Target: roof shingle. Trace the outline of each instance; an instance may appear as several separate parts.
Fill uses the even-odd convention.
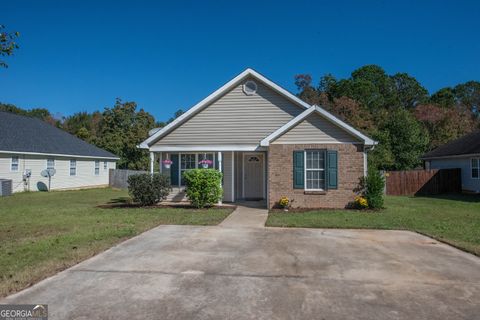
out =
[[[68,155],[90,157],[100,157],[104,158],[119,159],[116,155],[88,143],[70,134],[39,119],[15,114],[7,112],[0,111],[0,151],[18,152],[19,153],[25,152]]]
[[[463,155],[474,154],[480,154],[480,131],[476,131],[460,138],[452,141],[444,145],[440,146],[433,150],[425,154],[422,158],[425,159],[439,157],[443,157]]]

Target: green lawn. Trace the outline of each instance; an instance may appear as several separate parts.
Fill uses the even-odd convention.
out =
[[[0,199],[0,296],[4,296],[27,286],[96,254],[126,239],[158,225],[171,224],[216,225],[231,213],[232,209],[206,209],[200,210],[176,208],[156,208],[152,209],[134,208],[101,209],[95,206],[121,200],[128,196],[126,191],[107,189],[92,189],[76,191],[22,193]]]
[[[414,231],[424,234],[453,245],[480,256],[480,196],[466,195],[449,195],[438,197],[400,197],[390,196],[386,197],[385,205],[386,209],[376,212],[364,212],[352,210],[321,210],[305,212],[281,212],[275,211],[270,213],[267,222],[267,226],[286,227],[338,228],[402,229]]]

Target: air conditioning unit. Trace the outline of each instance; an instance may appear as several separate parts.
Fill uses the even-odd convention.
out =
[[[12,180],[6,179],[0,179],[0,196],[8,196],[12,194]]]

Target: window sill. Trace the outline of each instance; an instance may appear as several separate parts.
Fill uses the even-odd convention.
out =
[[[317,190],[319,191],[311,190],[305,190],[304,193],[306,195],[325,195],[328,193],[325,191]]]

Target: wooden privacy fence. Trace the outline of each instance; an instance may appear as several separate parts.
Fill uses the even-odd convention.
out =
[[[109,186],[112,187],[124,189],[128,188],[128,177],[131,175],[139,174],[143,173],[147,173],[147,171],[132,170],[124,169],[110,169],[109,174]]]
[[[461,169],[456,169],[442,169],[420,170],[398,171],[390,171],[385,174],[386,180],[386,195],[431,195],[444,193],[461,192]]]

